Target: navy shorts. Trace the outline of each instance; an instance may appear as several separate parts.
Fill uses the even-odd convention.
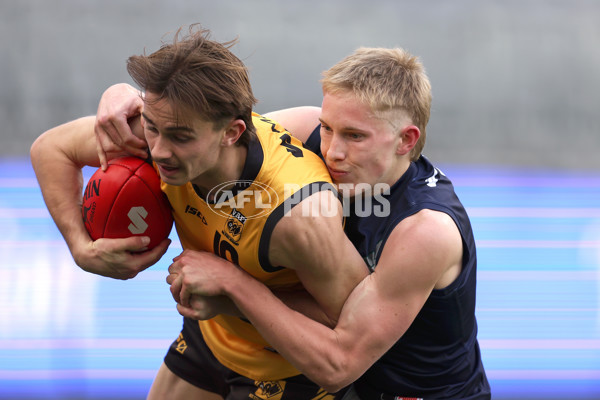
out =
[[[165,364],[171,372],[193,385],[210,392],[217,393],[227,400],[257,399],[274,400],[340,400],[347,390],[345,389],[333,394],[325,391],[303,375],[299,375],[277,381],[255,381],[239,374],[221,364],[214,356],[204,341],[197,321],[188,318],[184,318],[183,328],[177,339],[172,343],[164,359]]]

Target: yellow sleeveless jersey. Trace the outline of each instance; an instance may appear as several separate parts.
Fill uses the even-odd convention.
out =
[[[192,184],[177,186],[161,184],[172,205],[177,232],[184,249],[210,251],[235,263],[271,288],[285,289],[297,286],[300,282],[294,270],[270,264],[268,255],[270,238],[276,223],[299,201],[320,190],[334,190],[326,167],[318,156],[302,147],[302,143],[283,128],[272,121],[253,113],[253,122],[256,128],[258,140],[250,143],[247,157],[241,178],[234,183],[227,182],[211,191],[207,197],[215,200],[208,202],[197,194]],[[235,317],[220,315],[210,320],[199,322],[205,341],[216,357],[222,364],[240,374],[255,380],[277,380],[300,374],[298,370],[272,349],[252,325],[245,320]]]

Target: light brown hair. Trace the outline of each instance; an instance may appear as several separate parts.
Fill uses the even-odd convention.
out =
[[[149,55],[132,55],[127,62],[127,69],[130,75],[142,90],[158,95],[157,101],[166,100],[172,104],[174,108],[181,110],[180,117],[195,115],[213,123],[216,129],[223,128],[232,118],[241,119],[246,123],[246,129],[237,143],[247,145],[252,136],[256,136],[251,116],[253,107],[256,102],[250,83],[246,67],[241,60],[229,50],[237,40],[221,43],[210,40],[210,31],[191,24],[187,35],[182,35],[182,27],[176,32],[172,43],[162,45],[160,49]]]

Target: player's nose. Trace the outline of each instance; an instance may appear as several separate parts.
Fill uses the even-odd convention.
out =
[[[148,142],[151,154],[153,160],[166,160],[170,158],[172,154],[168,140],[167,140],[161,136],[163,135],[159,135],[152,140]]]
[[[333,133],[329,141],[328,146],[324,155],[326,159],[333,161],[340,161],[346,159],[346,145],[343,139],[340,135]]]

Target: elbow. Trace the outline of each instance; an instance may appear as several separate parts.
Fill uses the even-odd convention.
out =
[[[323,320],[320,322],[322,323],[329,328],[333,330],[334,330],[338,323],[338,320],[339,314],[338,312],[338,317],[334,317],[331,313],[325,312],[323,312]]]
[[[52,145],[53,142],[51,138],[55,129],[56,128],[51,129],[44,132],[35,139],[30,148],[30,157],[32,161],[38,160],[47,152],[47,148]]]
[[[42,135],[37,138],[36,139],[31,146],[29,151],[32,162],[36,160],[40,151],[40,149],[42,146],[43,139],[44,135]]]
[[[339,391],[347,386],[355,380],[349,378],[348,374],[345,371],[340,373],[335,373],[329,376],[325,377],[321,377],[317,383],[320,387],[330,393],[335,393]]]
[[[37,138],[31,145],[29,153],[32,166],[35,172],[36,171],[44,153],[44,147],[47,147],[47,137],[46,132]]]
[[[323,389],[330,393],[334,393],[339,391],[350,384],[359,377],[358,376],[354,377],[353,370],[349,364],[349,358],[345,354],[338,357],[336,361],[330,360],[327,365],[311,374],[305,374]]]

